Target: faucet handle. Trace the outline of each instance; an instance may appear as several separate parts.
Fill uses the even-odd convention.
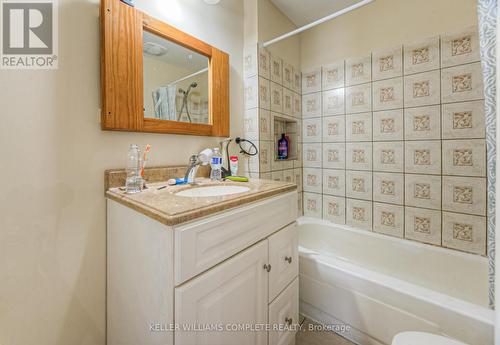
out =
[[[198,156],[196,155],[192,155],[191,157],[190,155],[189,162],[189,163],[193,164],[197,162],[198,158]]]

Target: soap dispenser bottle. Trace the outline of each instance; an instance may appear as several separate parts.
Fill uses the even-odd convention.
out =
[[[278,140],[278,159],[286,159],[288,158],[289,144],[287,139],[285,133],[282,133],[281,137],[282,138]]]

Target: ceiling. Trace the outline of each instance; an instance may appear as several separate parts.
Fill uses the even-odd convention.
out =
[[[168,40],[144,30],[143,37],[144,47],[148,44],[154,44],[164,49],[163,53],[157,56],[149,54],[147,54],[151,57],[186,70],[192,73],[208,67],[208,58],[205,56],[186,48]],[[144,54],[148,53],[145,50]]]
[[[271,2],[281,10],[295,25],[300,26],[310,23],[356,3],[362,0],[271,0]]]

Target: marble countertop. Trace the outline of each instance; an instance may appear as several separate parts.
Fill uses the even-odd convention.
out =
[[[236,182],[228,181],[219,183],[210,181],[209,179],[204,178],[197,180],[196,186],[183,185],[171,186],[161,189],[158,188],[165,186],[166,182],[157,182],[148,184],[148,189],[136,194],[127,194],[120,188],[110,188],[106,193],[106,197],[133,209],[166,225],[171,226],[183,223],[246,204],[270,197],[276,195],[296,190],[296,184],[269,180],[251,179],[247,182]],[[251,190],[241,193],[223,196],[207,197],[185,197],[176,195],[177,192],[187,189],[213,185],[222,185],[246,186]]]

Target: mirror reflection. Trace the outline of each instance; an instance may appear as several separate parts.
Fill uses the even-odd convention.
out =
[[[143,38],[144,117],[165,120],[195,123],[209,124],[209,106],[208,69],[209,59],[203,55],[149,32],[144,31]]]

